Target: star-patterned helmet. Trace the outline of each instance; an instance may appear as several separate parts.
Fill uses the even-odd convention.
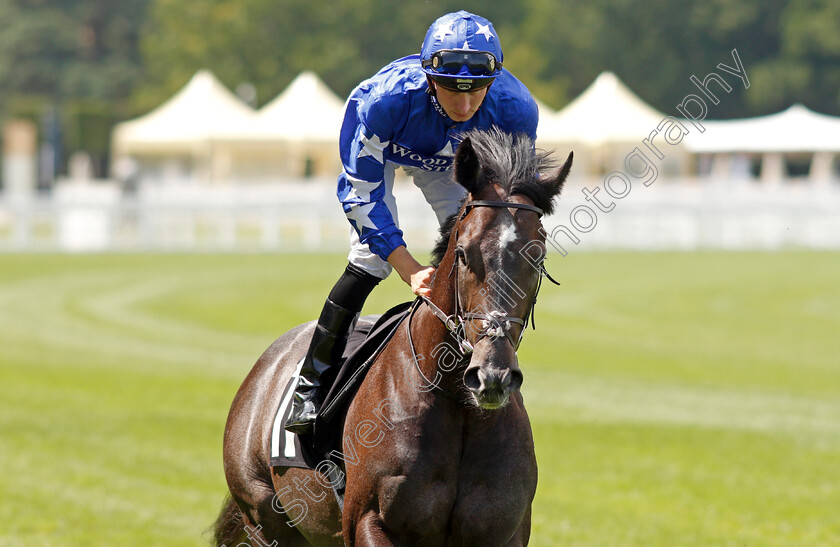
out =
[[[457,91],[472,91],[489,85],[501,71],[503,56],[499,39],[491,22],[480,16],[462,10],[457,12],[444,15],[433,23],[427,32],[421,50],[421,62],[423,69],[431,79],[445,88]]]

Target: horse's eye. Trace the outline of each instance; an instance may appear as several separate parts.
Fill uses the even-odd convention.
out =
[[[467,261],[466,252],[464,248],[459,246],[455,248],[455,253],[456,261],[459,260],[465,264],[463,265],[467,265]]]

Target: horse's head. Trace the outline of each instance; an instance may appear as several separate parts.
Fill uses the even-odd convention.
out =
[[[437,279],[449,277],[450,283],[435,283],[435,292],[448,293],[450,306],[459,325],[457,334],[462,347],[471,358],[462,378],[477,405],[486,409],[503,407],[522,383],[523,377],[517,361],[517,349],[535,301],[543,270],[542,262],[545,256],[545,236],[540,219],[541,215],[552,211],[554,198],[559,194],[572,164],[572,153],[562,166],[556,168],[545,152],[535,152],[533,142],[525,136],[512,136],[495,129],[469,132],[460,145],[455,160],[455,179],[468,190],[468,195],[459,213],[443,229],[449,240],[442,239],[434,255],[439,265]],[[440,294],[443,302],[448,294]]]

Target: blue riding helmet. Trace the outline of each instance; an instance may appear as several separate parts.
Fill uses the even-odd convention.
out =
[[[456,91],[473,91],[489,85],[501,72],[503,56],[501,45],[497,34],[491,22],[483,17],[462,10],[442,16],[432,24],[427,32],[421,48],[421,62],[423,70],[430,78],[443,87]]]

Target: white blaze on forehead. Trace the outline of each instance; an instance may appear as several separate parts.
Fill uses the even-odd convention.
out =
[[[501,228],[499,239],[499,245],[501,249],[508,249],[511,244],[516,241],[517,236],[516,231],[516,225],[514,221],[509,221],[505,226]]]

